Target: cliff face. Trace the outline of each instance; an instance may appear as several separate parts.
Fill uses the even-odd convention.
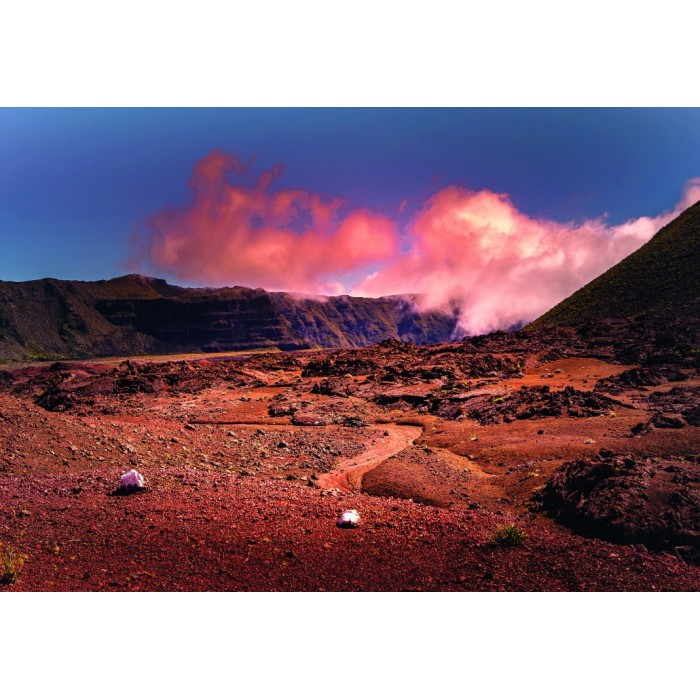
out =
[[[136,275],[96,282],[76,282],[47,279],[20,283],[0,282],[0,361],[105,355],[135,355],[148,353],[233,351],[270,347],[285,350],[318,347],[359,347],[391,338],[423,344],[450,340],[455,330],[455,316],[436,312],[416,313],[410,299],[398,297],[368,299],[345,296],[320,299],[239,287],[216,289],[190,289],[169,285],[165,281]]]
[[[376,299],[345,296],[331,297],[322,300],[310,298],[297,298],[280,292],[272,295],[274,305],[287,324],[291,333],[303,339],[309,346],[332,347],[358,347],[367,346],[391,338],[422,344],[444,342],[450,340],[456,329],[456,315],[431,311],[417,313],[410,297],[387,297]]]

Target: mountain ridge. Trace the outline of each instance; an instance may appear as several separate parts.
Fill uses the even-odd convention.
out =
[[[13,361],[159,353],[232,351],[268,348],[291,350],[319,347],[336,348],[360,347],[392,338],[419,344],[442,342],[452,339],[457,327],[457,315],[433,311],[419,312],[415,308],[416,295],[371,298],[347,296],[315,297],[236,286],[217,288],[188,288],[170,284],[164,279],[136,274],[129,274],[107,280],[81,281],[46,278],[24,282],[0,282],[0,361]]]

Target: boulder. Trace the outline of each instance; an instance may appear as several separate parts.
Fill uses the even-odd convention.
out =
[[[582,534],[622,543],[639,543],[655,550],[672,550],[680,546],[697,548],[700,552],[700,464],[695,456],[684,458],[645,458],[602,450],[595,458],[566,462],[548,481],[540,496],[543,506],[559,522]]]

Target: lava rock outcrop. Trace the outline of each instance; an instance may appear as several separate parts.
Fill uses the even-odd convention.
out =
[[[654,550],[672,550],[679,546],[684,557],[700,562],[700,457],[694,456],[686,458],[648,459],[601,450],[596,458],[565,463],[549,480],[539,496],[542,506],[559,522],[582,534],[621,543],[641,543]]]
[[[489,392],[458,394],[449,394],[435,398],[430,407],[430,412],[447,419],[458,419],[464,417],[475,420],[484,425],[521,420],[566,416],[574,418],[583,418],[606,415],[617,402],[597,392],[580,391],[568,385],[562,391],[551,391],[548,385],[539,387],[523,387],[518,391],[502,396]]]

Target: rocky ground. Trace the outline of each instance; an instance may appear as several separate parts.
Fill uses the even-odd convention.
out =
[[[3,590],[698,590],[700,586],[700,450],[698,324],[671,324],[661,333],[641,322],[634,327],[610,321],[585,329],[492,334],[447,345],[422,347],[391,341],[367,349],[207,358],[65,362],[6,367],[0,373],[0,547],[7,562],[26,556],[23,569],[0,585]],[[133,467],[146,476],[146,490],[128,495],[118,491],[120,475]],[[348,507],[361,513],[359,528],[336,528],[336,517]],[[495,536],[505,526],[514,526],[520,535],[512,541]]]

